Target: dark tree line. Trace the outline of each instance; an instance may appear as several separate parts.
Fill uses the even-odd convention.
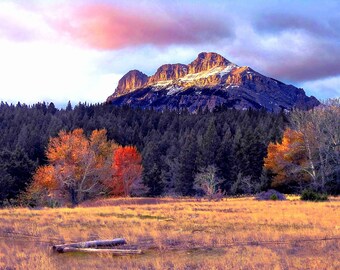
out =
[[[56,136],[60,130],[70,131],[76,128],[82,128],[88,136],[92,130],[105,128],[108,132],[108,138],[122,145],[135,145],[142,154],[143,162],[143,181],[148,187],[150,196],[156,196],[168,194],[191,195],[195,194],[194,185],[195,176],[201,169],[212,165],[216,167],[220,178],[223,179],[219,187],[222,191],[229,193],[246,193],[255,192],[268,187],[269,183],[266,173],[262,169],[269,142],[280,140],[284,128],[287,122],[285,113],[275,114],[262,111],[248,110],[242,111],[231,109],[219,108],[212,112],[199,112],[195,114],[191,114],[185,111],[166,111],[160,112],[149,110],[134,109],[127,107],[118,108],[107,104],[97,105],[78,104],[73,109],[70,103],[65,109],[59,110],[52,104],[40,103],[30,106],[22,104],[12,105],[0,103],[0,201],[16,197],[30,183],[32,175],[38,166],[46,163],[45,151],[50,137]]]

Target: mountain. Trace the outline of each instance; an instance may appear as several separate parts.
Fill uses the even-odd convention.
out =
[[[150,108],[161,110],[167,108],[172,110],[177,109],[187,109],[192,112],[202,109],[207,109],[211,110],[218,106],[222,105],[233,108],[240,109],[246,109],[248,108],[259,109],[263,108],[269,111],[280,111],[283,109],[290,110],[294,108],[308,109],[321,104],[314,96],[308,97],[302,89],[265,76],[255,71],[247,66],[239,66],[229,61],[219,54],[211,52],[210,53],[202,52],[198,56],[194,61],[187,65],[181,64],[165,64],[158,68],[155,74],[149,77],[145,74],[137,70],[130,71],[119,80],[118,86],[113,94],[107,98],[107,102],[117,106],[128,105],[133,107]]]

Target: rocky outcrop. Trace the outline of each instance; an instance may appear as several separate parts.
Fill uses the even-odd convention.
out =
[[[162,81],[174,80],[185,76],[188,72],[188,66],[183,64],[167,64],[163,65],[159,68],[158,69],[155,74],[148,79],[148,85],[149,85]]]
[[[219,84],[221,81],[221,76],[220,72],[227,68],[236,66],[217,53],[204,53],[199,54],[197,58],[193,62],[188,65],[180,64],[165,64],[158,68],[155,74],[149,77],[143,73],[137,70],[130,71],[121,78],[113,95],[109,97],[109,99],[123,95],[144,87],[149,86],[161,87],[173,83],[180,85],[182,87],[190,87],[194,85],[205,86],[213,86]]]
[[[114,97],[115,96],[120,96],[128,93],[134,90],[142,87],[146,85],[148,80],[148,76],[145,74],[137,70],[131,70],[120,79],[118,83],[118,87],[116,89]]]
[[[188,65],[189,68],[188,73],[191,74],[198,73],[200,72],[209,70],[215,67],[226,67],[231,63],[219,54],[210,52],[210,53],[203,52],[198,55],[198,56],[193,62]]]
[[[307,97],[303,89],[297,88],[291,85],[287,85],[277,80],[265,76],[246,66],[240,67],[232,63],[220,55],[215,53],[200,53],[194,61],[188,65],[178,64],[169,64],[161,66],[153,76],[149,77],[141,72],[134,70],[129,72],[119,81],[118,86],[114,94],[107,99],[107,102],[120,106],[127,104],[134,107],[151,108],[159,110],[167,109],[187,109],[190,111],[195,111],[201,108],[211,110],[217,106],[225,106],[240,109],[245,109],[250,108],[259,109],[263,108],[269,111],[279,111],[283,109],[290,110],[295,107],[303,109],[308,109],[318,105],[319,101],[314,97]]]

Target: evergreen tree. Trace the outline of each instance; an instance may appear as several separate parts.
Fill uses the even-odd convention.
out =
[[[24,190],[30,182],[32,175],[36,168],[37,164],[30,160],[22,149],[17,149],[13,151],[3,150],[0,153],[0,204],[5,200],[14,199],[18,196],[20,192]]]
[[[192,195],[193,191],[194,178],[197,171],[196,161],[197,151],[197,145],[196,140],[193,134],[189,134],[185,141],[184,145],[182,147],[178,158],[179,162],[178,171],[178,177],[175,182],[175,191],[177,194],[188,195]]]
[[[220,139],[217,133],[215,120],[216,119],[212,118],[209,123],[207,128],[199,142],[199,149],[197,158],[197,162],[200,168],[201,167],[207,167],[208,165],[212,165],[215,163],[216,155],[220,146]]]
[[[160,156],[160,151],[159,144],[153,142],[149,142],[146,146],[143,151],[143,162],[142,160],[144,170],[143,173],[143,180],[144,184],[148,187],[149,191],[149,195],[154,196],[161,195],[163,191],[163,182],[161,178],[161,167],[159,158]]]

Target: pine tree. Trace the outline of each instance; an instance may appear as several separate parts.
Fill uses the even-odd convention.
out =
[[[178,160],[179,162],[179,167],[178,169],[179,175],[176,182],[175,180],[175,193],[183,195],[189,195],[193,194],[193,190],[194,178],[197,171],[196,159],[197,153],[197,145],[196,140],[193,134],[189,134],[185,141],[184,145],[183,145],[179,154]]]

